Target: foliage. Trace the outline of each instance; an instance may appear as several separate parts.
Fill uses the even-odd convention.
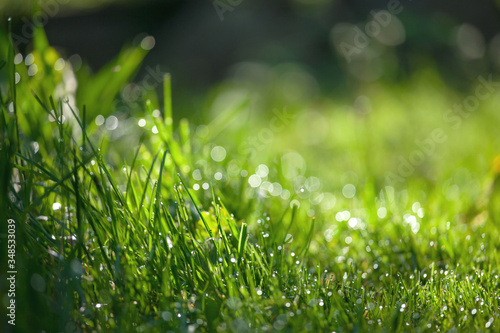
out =
[[[8,217],[17,222],[18,331],[204,331],[476,331],[498,328],[499,300],[499,247],[497,169],[488,167],[498,149],[498,138],[491,139],[499,119],[495,109],[496,93],[455,129],[440,116],[450,101],[461,101],[461,95],[446,88],[433,69],[424,70],[400,85],[381,83],[359,89],[366,97],[347,110],[344,102],[307,94],[282,97],[279,87],[286,75],[271,70],[273,78],[260,88],[235,82],[215,88],[204,115],[216,109],[218,116],[206,125],[196,126],[185,119],[174,123],[171,115],[170,78],[166,76],[163,106],[151,90],[144,93],[141,113],[116,114],[117,97],[147,51],[132,46],[95,76],[85,69],[74,71],[69,61],[59,71],[54,68],[61,57],[48,44],[41,28],[35,35],[33,55],[37,73],[19,61],[6,34],[0,35],[0,56],[6,60],[1,71],[1,223],[3,231]],[[420,148],[434,127],[447,133],[445,142],[435,142],[425,160],[400,181],[390,185],[387,171],[398,174],[399,155],[409,160],[408,153]],[[94,121],[98,115],[114,116],[126,130],[121,136]],[[284,123],[273,129],[270,121],[280,113]],[[255,96],[266,96],[259,106],[255,107]],[[298,92],[304,92],[299,82],[295,82]],[[2,274],[8,270],[2,261]]]

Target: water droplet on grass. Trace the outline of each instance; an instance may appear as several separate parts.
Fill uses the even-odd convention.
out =
[[[250,186],[255,188],[261,185],[261,179],[259,175],[254,174],[249,177],[248,182],[250,185]]]
[[[29,66],[33,64],[35,59],[33,54],[31,53],[29,53],[25,58],[25,65],[28,66]]]
[[[379,208],[378,208],[377,212],[377,216],[382,219],[386,217],[387,213],[387,209],[385,207],[381,207]]]
[[[59,58],[54,64],[54,69],[57,71],[62,71],[64,69],[65,65],[65,60],[63,58]]]
[[[215,146],[211,151],[211,156],[214,161],[219,162],[223,161],[225,159],[226,155],[226,151],[223,147],[219,146]]]
[[[141,47],[145,50],[151,50],[155,45],[155,38],[152,36],[146,36],[141,42]]]
[[[29,76],[33,76],[37,74],[38,72],[38,66],[35,64],[33,64],[29,66],[28,70],[28,74]]]
[[[21,63],[23,61],[23,57],[21,53],[17,53],[15,57],[14,58],[14,64],[17,65]]]
[[[352,184],[346,184],[343,188],[342,190],[342,194],[347,198],[352,198],[354,197],[356,193],[356,189],[354,185]]]

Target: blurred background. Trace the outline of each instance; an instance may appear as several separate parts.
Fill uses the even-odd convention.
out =
[[[132,0],[44,0],[41,4],[45,29],[50,43],[67,56],[78,54],[96,71],[116,56],[124,44],[140,41],[147,35],[152,35],[157,43],[146,58],[138,78],[147,75],[146,66],[158,67],[164,72],[172,72],[178,113],[187,115],[196,112],[199,94],[205,94],[208,88],[232,75],[244,80],[263,79],[264,72],[236,65],[243,63],[262,64],[266,66],[289,65],[280,69],[293,77],[302,76],[311,91],[340,96],[364,83],[379,80],[398,81],[424,66],[434,65],[449,84],[463,88],[467,83],[462,79],[475,78],[479,73],[498,70],[500,63],[500,29],[499,2],[491,0],[463,1],[440,0],[429,2],[403,0],[397,1],[287,0],[265,1],[234,0],[230,1]],[[356,25],[365,33],[365,25],[373,20],[372,11],[387,10],[391,5],[398,9],[388,25],[374,38],[369,38],[369,45],[347,62],[340,48],[341,42],[352,43],[356,35],[351,26]],[[14,17],[14,31],[21,35],[33,10],[31,0],[3,0],[0,5],[2,17]],[[24,53],[30,49],[29,43],[22,43],[19,50]]]
[[[425,156],[425,161],[415,166],[414,179],[432,182],[464,163],[472,169],[488,170],[488,165],[499,149],[499,141],[491,136],[499,121],[496,109],[499,98],[498,92],[477,107],[476,117],[460,116],[460,130],[447,112],[474,90],[480,76],[494,81],[500,68],[500,2],[491,0],[460,2],[445,0],[429,2],[402,0],[367,1],[315,0],[147,1],[117,0],[113,1],[45,0],[41,2],[24,0],[2,0],[0,10],[4,24],[11,16],[16,46],[33,77],[31,52],[32,16],[37,13],[51,46],[70,64],[81,86],[88,85],[88,73],[97,73],[111,63],[108,72],[119,72],[121,67],[112,62],[125,46],[138,46],[144,54],[144,61],[130,78],[129,82],[113,97],[115,108],[108,108],[102,103],[91,103],[90,93],[76,94],[77,109],[87,102],[89,121],[115,142],[110,161],[118,164],[124,156],[130,155],[130,144],[136,144],[143,128],[158,131],[150,125],[153,116],[143,118],[146,100],[153,98],[149,90],[157,90],[161,105],[163,73],[172,73],[174,129],[182,118],[187,118],[201,143],[192,149],[207,149],[205,145],[222,145],[231,155],[231,149],[248,155],[256,167],[261,163],[279,164],[288,157],[296,175],[320,175],[330,189],[339,189],[347,183],[355,183],[368,169],[379,185],[387,181],[389,172],[396,172],[415,149],[438,127],[446,133],[447,141]],[[270,125],[275,118],[281,121],[275,129]],[[302,188],[306,180],[302,179],[295,187]]]

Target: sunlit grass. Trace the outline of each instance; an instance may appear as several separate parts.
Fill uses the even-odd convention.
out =
[[[86,68],[74,72],[69,61],[60,72],[54,66],[61,57],[47,43],[42,30],[38,30],[33,55],[38,72],[30,76],[26,56],[16,55],[5,34],[0,36],[0,56],[6,60],[0,73],[2,222],[14,217],[18,230],[18,327],[22,331],[204,331],[437,331],[498,329],[499,299],[499,248],[497,169],[491,167],[499,146],[496,130],[498,92],[485,101],[456,129],[442,117],[447,109],[467,96],[448,89],[433,69],[424,70],[400,85],[381,83],[361,87],[358,96],[335,101],[297,83],[287,83],[303,95],[283,94],[280,83],[286,83],[281,70],[266,69],[268,80],[255,85],[239,78],[215,88],[203,112],[205,125],[171,118],[170,77],[166,77],[163,104],[153,91],[144,91],[137,102],[141,110],[117,111],[119,95],[147,52],[139,46],[127,49],[111,64],[94,76]],[[393,183],[388,175],[399,172],[400,157],[407,159],[435,129],[441,129],[448,139],[435,144],[422,163]]]

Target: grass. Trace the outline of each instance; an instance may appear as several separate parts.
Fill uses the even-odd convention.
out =
[[[383,82],[361,86],[356,93],[365,95],[349,110],[347,99],[333,99],[310,92],[299,80],[290,82],[288,73],[306,75],[300,68],[260,68],[272,78],[257,86],[251,79],[229,81],[213,89],[201,114],[206,125],[197,125],[185,119],[173,121],[169,76],[165,77],[163,106],[154,91],[143,89],[135,104],[124,113],[119,110],[122,92],[147,52],[139,46],[128,46],[111,64],[93,76],[86,67],[73,71],[68,61],[61,71],[54,68],[60,56],[48,43],[42,29],[36,29],[33,52],[36,75],[17,56],[7,34],[0,32],[0,95],[2,247],[6,246],[7,218],[16,219],[17,313],[16,332],[114,331],[237,332],[257,331],[316,332],[412,331],[417,332],[492,331],[499,330],[499,203],[497,186],[499,139],[493,136],[498,125],[497,91],[456,128],[442,119],[442,113],[468,95],[449,89],[432,67],[426,68],[397,85]],[[400,157],[408,159],[437,127],[447,135],[411,173],[392,184],[389,174],[399,175]],[[286,85],[298,94],[283,94],[281,87]],[[2,263],[2,282],[8,269],[6,259]],[[6,305],[6,285],[2,285],[3,301]],[[15,329],[3,323],[2,332]],[[95,122],[102,115],[107,123]]]

